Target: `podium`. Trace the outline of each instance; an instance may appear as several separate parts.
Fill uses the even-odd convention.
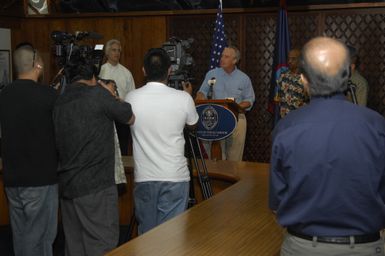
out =
[[[212,141],[211,150],[211,159],[222,160],[222,153],[220,140],[222,140],[228,137],[232,134],[236,127],[239,113],[243,113],[243,109],[232,99],[211,99],[209,100],[196,100],[195,103],[197,107],[197,110],[200,116],[197,131],[198,138],[205,141]]]

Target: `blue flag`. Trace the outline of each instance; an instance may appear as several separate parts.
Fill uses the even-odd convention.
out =
[[[288,56],[290,49],[290,35],[288,25],[286,6],[285,0],[280,0],[280,6],[278,18],[277,22],[275,47],[273,65],[271,86],[269,98],[269,104],[268,111],[274,115],[274,126],[278,121],[280,116],[279,113],[279,105],[278,90],[279,88],[277,82],[281,74],[288,70]]]
[[[222,1],[220,0],[218,8],[216,17],[214,33],[211,47],[210,62],[210,70],[220,66],[220,60],[222,52],[223,51],[226,46],[227,48],[226,38],[224,28],[224,22],[222,12]]]

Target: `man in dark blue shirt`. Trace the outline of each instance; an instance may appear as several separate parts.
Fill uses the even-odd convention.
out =
[[[270,208],[276,212],[279,223],[288,229],[281,250],[281,255],[384,255],[384,245],[378,232],[385,227],[385,119],[374,111],[348,102],[343,95],[349,75],[349,56],[346,47],[339,41],[321,36],[308,42],[303,49],[301,63],[303,81],[311,97],[310,104],[292,112],[279,122],[273,133],[273,140],[270,177]]]

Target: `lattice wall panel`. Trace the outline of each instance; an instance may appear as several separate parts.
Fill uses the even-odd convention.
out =
[[[267,112],[268,99],[272,70],[274,47],[276,24],[276,17],[250,15],[245,19],[246,35],[247,35],[245,48],[247,53],[246,58],[246,67],[245,71],[250,77],[252,81],[255,93],[255,102],[254,106],[247,116],[248,123],[247,136],[247,141],[245,145],[244,159],[250,161],[262,161],[267,162],[270,157],[270,137],[272,126],[272,118],[271,114]]]
[[[289,12],[288,17],[289,27],[291,39],[291,45],[293,49],[296,48],[301,49],[306,42],[317,35],[317,16],[314,14],[304,15],[306,14],[290,14]]]
[[[251,78],[256,96],[256,102],[253,108],[247,115],[248,123],[247,138],[244,155],[244,160],[251,161],[268,162],[270,157],[272,117],[267,111],[267,106],[272,70],[277,13],[263,14],[253,14],[241,15],[224,13],[227,38],[233,43],[239,46],[244,58],[241,63],[241,67]],[[318,30],[322,34],[338,38],[357,47],[362,55],[364,69],[363,73],[370,83],[369,106],[385,116],[385,14],[358,13],[358,10],[355,14],[329,13],[289,13],[289,27],[291,35],[292,47],[300,48],[311,38],[318,35]],[[209,62],[210,47],[215,17],[214,15],[204,15],[200,16],[169,17],[169,27],[170,35],[186,38],[191,37],[195,38],[195,44],[193,56],[196,62],[194,73],[196,80],[196,85],[198,89],[208,68]],[[321,31],[322,27],[326,31]]]
[[[273,61],[277,16],[275,15],[250,15],[245,18],[246,50],[246,72],[250,77],[253,82],[256,98],[256,102],[252,110],[248,115],[248,126],[247,141],[244,155],[244,159],[250,161],[268,162],[270,156],[272,121],[272,116],[267,111],[269,93],[269,89],[271,85],[272,65]],[[305,15],[293,15],[289,16],[289,27],[291,36],[292,48],[301,48],[306,41],[315,36],[317,28],[316,19],[316,15]]]
[[[339,14],[326,16],[325,22],[326,24],[325,35],[337,38],[344,42],[353,46],[358,49],[362,64],[362,75],[368,79],[369,87],[368,106],[385,116],[385,14],[349,14],[343,15]]]

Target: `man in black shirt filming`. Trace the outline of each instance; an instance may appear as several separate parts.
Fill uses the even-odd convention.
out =
[[[119,100],[114,91],[102,82],[98,86],[95,76],[97,70],[94,65],[87,63],[84,59],[74,57],[65,67],[65,75],[70,84],[66,86],[64,93],[58,97],[54,110],[54,119],[56,140],[59,153],[59,187],[61,199],[61,209],[63,225],[65,236],[65,248],[67,256],[102,255],[116,247],[119,237],[118,195],[114,178],[114,140],[113,121],[118,121],[123,123],[132,124],[135,120],[130,104]]]

